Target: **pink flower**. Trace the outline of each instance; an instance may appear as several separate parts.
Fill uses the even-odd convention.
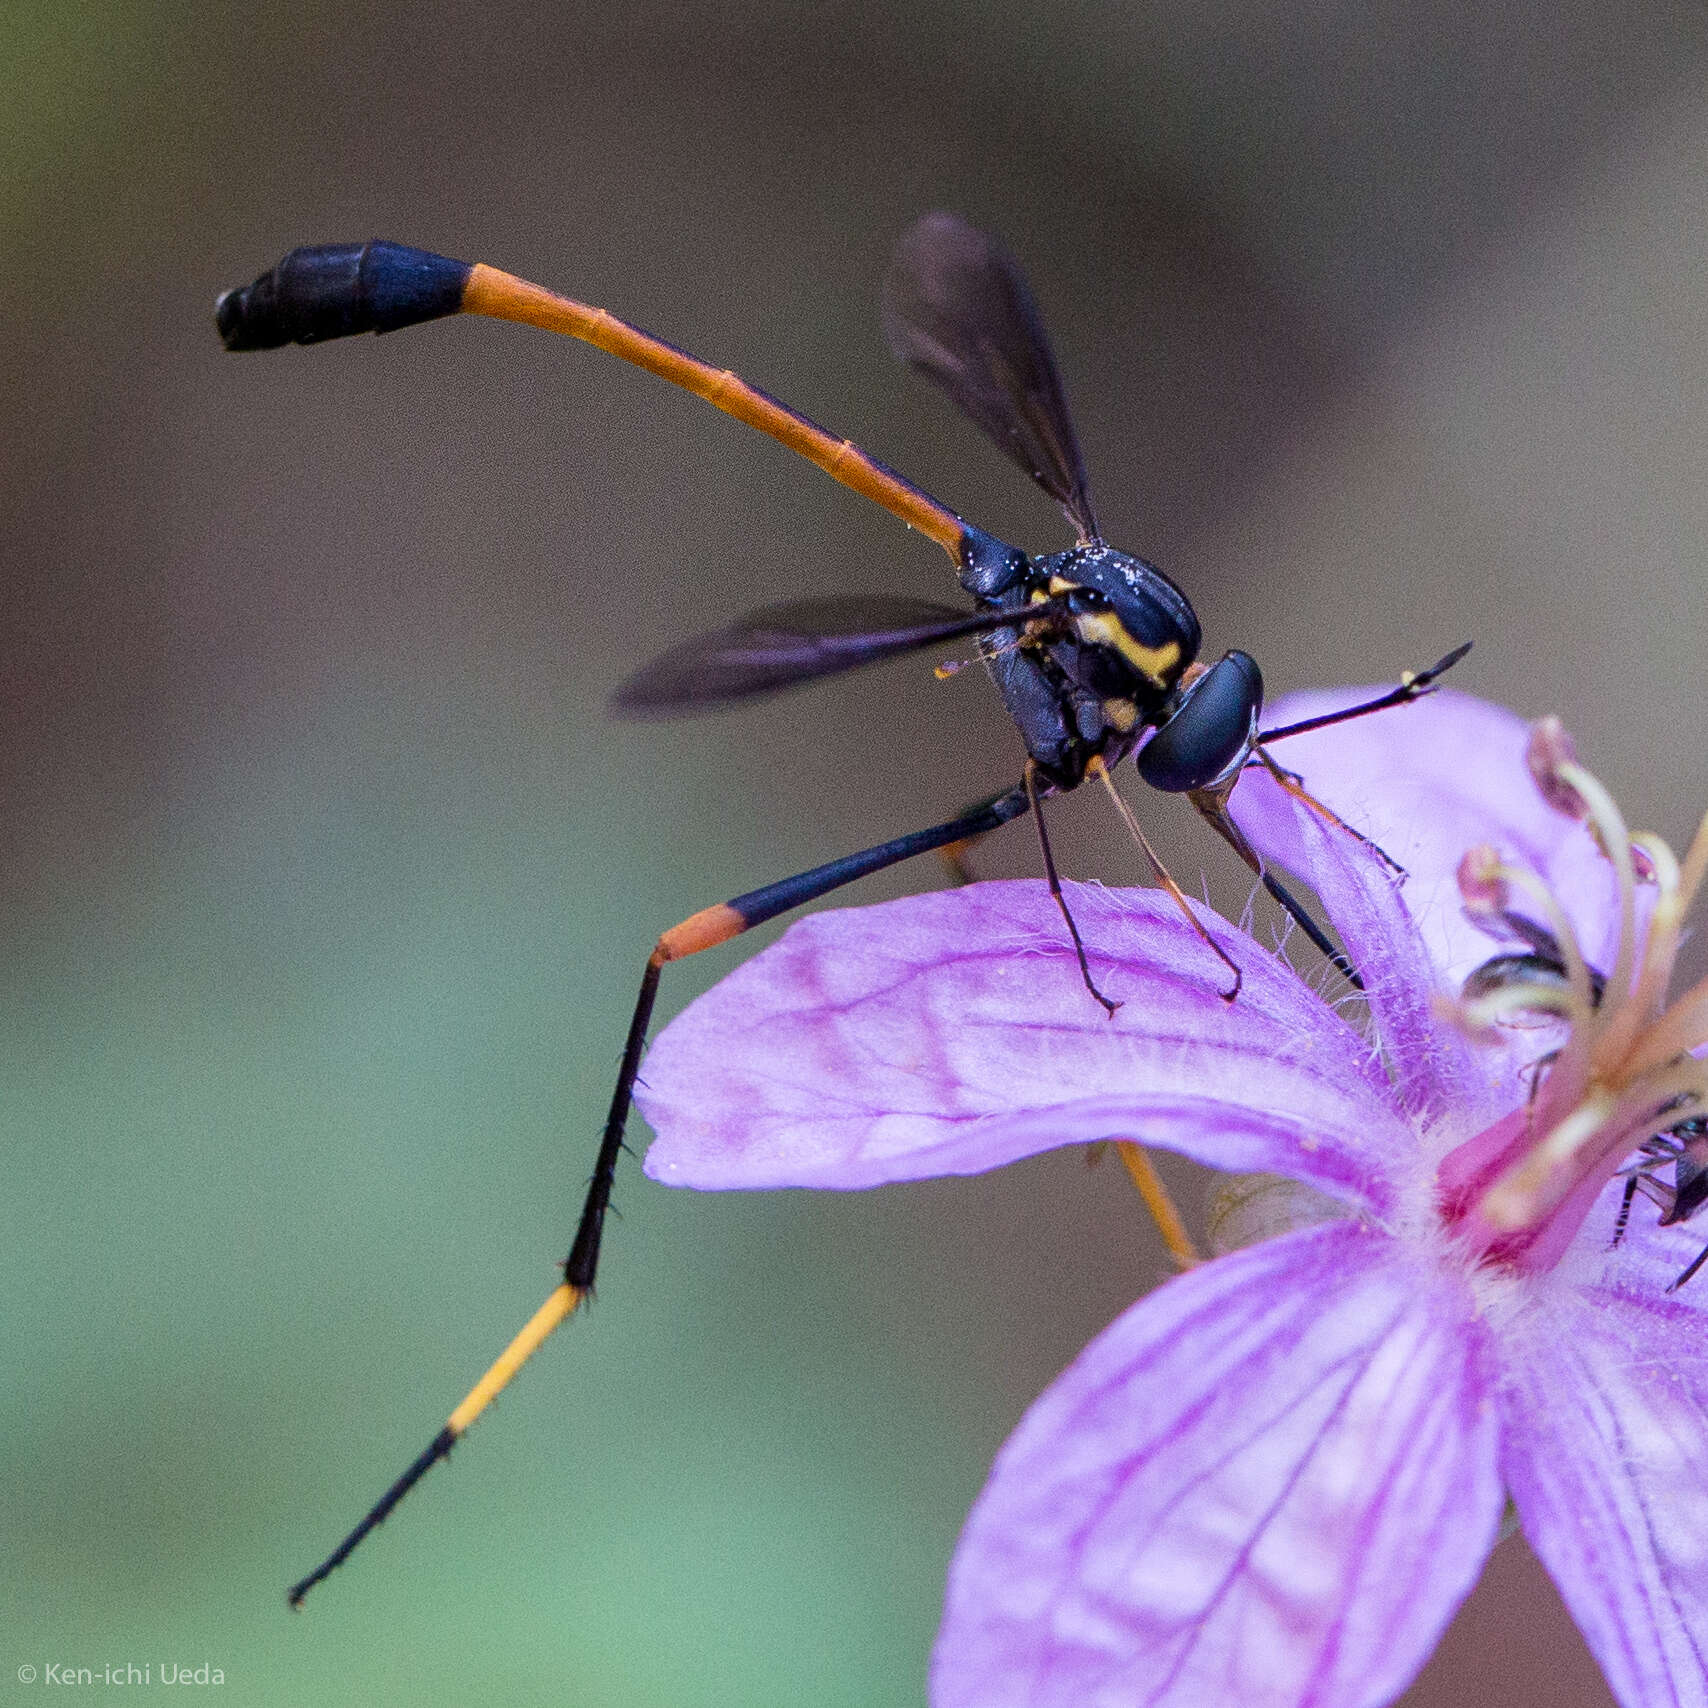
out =
[[[1233,796],[1237,817],[1264,854],[1308,876],[1368,987],[1368,1016],[1338,1013],[1280,959],[1218,920],[1205,923],[1245,972],[1238,1002],[1222,1002],[1223,968],[1156,892],[1075,888],[1071,898],[1101,986],[1124,1004],[1111,1021],[1087,997],[1042,884],[991,884],[810,917],[688,1009],[654,1044],[640,1104],[659,1135],[645,1166],[659,1181],[702,1188],[851,1187],[983,1170],[1056,1145],[1130,1137],[1227,1169],[1302,1182],[1287,1232],[1184,1273],[1125,1311],[1037,1401],[999,1456],[956,1550],[931,1677],[937,1708],[1266,1708],[1384,1704],[1413,1678],[1482,1568],[1509,1499],[1624,1704],[1708,1705],[1708,1284],[1667,1292],[1698,1243],[1641,1207],[1613,1246],[1622,1169],[1642,1142],[1707,1103],[1708,990],[1665,1001],[1682,913],[1708,862],[1707,835],[1680,866],[1657,841],[1629,838],[1611,803],[1560,743],[1535,744],[1551,806],[1526,768],[1526,726],[1502,710],[1447,693],[1407,710],[1299,738],[1285,751],[1327,802],[1409,869],[1403,888],[1372,853],[1254,773]],[[1464,895],[1488,925],[1515,911],[1549,929],[1566,972],[1541,994],[1500,986],[1460,1002],[1461,983],[1498,948],[1461,906],[1459,863],[1469,850]],[[1287,720],[1325,708],[1321,698],[1281,708]]]

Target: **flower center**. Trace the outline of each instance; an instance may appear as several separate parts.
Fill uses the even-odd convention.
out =
[[[1708,1108],[1708,1063],[1691,1053],[1708,1043],[1708,979],[1667,1001],[1685,917],[1708,869],[1708,816],[1701,823],[1682,863],[1658,836],[1630,833],[1611,795],[1581,764],[1557,719],[1534,727],[1528,755],[1531,771],[1550,806],[1584,822],[1617,876],[1619,932],[1615,963],[1605,977],[1589,966],[1564,906],[1537,873],[1508,863],[1490,846],[1471,850],[1460,865],[1460,887],[1467,911],[1486,928],[1524,943],[1526,952],[1497,958],[1471,977],[1453,1013],[1473,1034],[1541,1016],[1564,1024],[1565,1041],[1535,1066],[1528,1103],[1446,1156],[1440,1172],[1441,1212],[1485,1261],[1534,1272],[1556,1263],[1602,1189],[1644,1145],[1652,1147]],[[1656,892],[1645,923],[1638,902],[1639,882]]]

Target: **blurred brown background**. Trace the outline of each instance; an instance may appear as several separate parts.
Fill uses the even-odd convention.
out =
[[[1474,636],[1462,686],[1565,717],[1637,820],[1680,838],[1708,801],[1701,703],[1708,390],[1708,19],[1693,6],[1060,4],[401,6],[30,5],[4,12],[5,577],[0,638],[0,1130],[5,1139],[4,1690],[25,1662],[212,1661],[232,1701],[917,1701],[949,1548],[990,1456],[1035,1392],[1163,1267],[1119,1178],[1062,1154],[986,1179],[845,1198],[687,1199],[627,1177],[599,1304],[299,1622],[281,1596],[412,1453],[546,1288],[568,1234],[640,961],[658,928],[705,902],[940,816],[1013,776],[1018,746],[978,671],[942,683],[906,667],[681,728],[610,725],[601,702],[636,661],[751,604],[839,587],[948,595],[941,555],[762,440],[591,350],[468,322],[274,357],[222,355],[210,303],[299,242],[384,236],[501,264],[653,327],[844,431],[986,526],[1039,550],[1066,543],[1051,506],[883,352],[875,301],[892,240],[920,210],[948,206],[1000,231],[1027,265],[1054,332],[1107,532],[1184,583],[1212,650],[1251,648],[1271,688],[1386,679]],[[1608,1697],[1540,1572],[1509,1542],[1409,1702],[1592,1703]],[[1247,885],[1175,803],[1144,806],[1178,869],[1237,911]],[[1059,814],[1070,869],[1125,882],[1134,862],[1090,800]],[[1031,872],[1030,837],[1014,833],[980,852],[986,872]],[[666,1014],[731,961],[673,974]],[[938,879],[925,869],[866,887],[862,900]]]

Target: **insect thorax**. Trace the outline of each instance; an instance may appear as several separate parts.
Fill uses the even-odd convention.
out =
[[[998,633],[980,646],[1032,758],[1058,787],[1074,787],[1094,754],[1113,762],[1126,754],[1167,704],[1183,672],[1196,658],[1201,636],[1196,616],[1183,594],[1159,569],[1139,559],[1098,544],[1013,564],[1004,586],[981,601],[1009,611],[1066,598],[1070,614],[1050,637],[1022,641]]]

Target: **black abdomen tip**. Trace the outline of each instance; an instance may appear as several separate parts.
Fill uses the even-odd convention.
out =
[[[216,326],[226,349],[233,351],[268,349],[368,332],[381,333],[459,311],[471,264],[403,245],[376,241],[363,244],[318,245],[296,249],[252,284],[222,292],[215,306]]]

